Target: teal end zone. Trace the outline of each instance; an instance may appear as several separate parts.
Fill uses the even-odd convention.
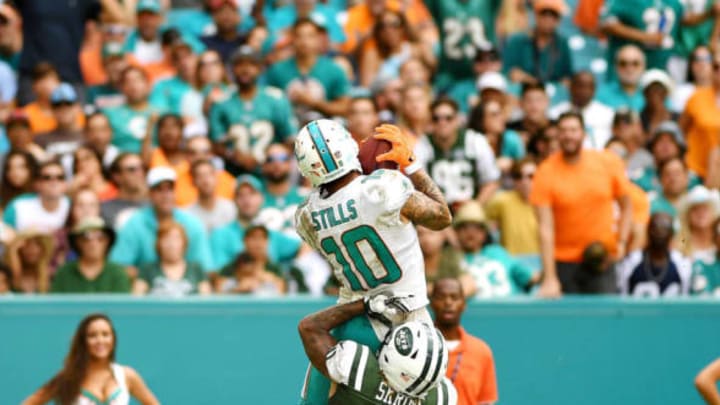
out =
[[[59,369],[78,321],[89,312],[102,311],[112,316],[119,333],[118,362],[136,367],[163,404],[297,404],[307,364],[297,331],[297,324],[303,316],[333,303],[330,299],[291,298],[274,300],[219,297],[176,300],[100,296],[26,297],[0,298],[0,330],[2,334],[0,349],[0,404],[17,404]],[[518,405],[525,404],[577,405],[668,404],[701,405],[701,401],[693,386],[693,378],[702,367],[720,354],[720,302],[708,299],[668,300],[628,300],[613,298],[566,298],[558,301],[518,300],[471,302],[466,310],[464,325],[469,332],[486,340],[493,349],[497,367],[500,404]]]
[[[327,172],[330,173],[337,169],[337,165],[317,124],[314,120],[313,122],[309,123],[307,128],[313,142],[319,154]]]

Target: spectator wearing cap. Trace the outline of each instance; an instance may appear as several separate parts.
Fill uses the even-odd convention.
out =
[[[631,44],[620,47],[614,57],[614,78],[605,81],[598,91],[598,99],[601,103],[605,104],[614,109],[625,107],[633,110],[637,112],[641,111],[644,105],[644,100],[642,92],[639,87],[639,82],[646,68],[646,60],[645,55],[639,47]]]
[[[477,201],[470,201],[463,205],[456,213],[453,225],[460,247],[463,252],[467,271],[473,278],[476,290],[475,297],[480,298],[497,298],[526,294],[532,285],[539,281],[539,272],[535,271],[520,261],[513,258],[501,245],[494,243],[482,206]]]
[[[125,17],[120,0],[92,0],[73,2],[16,2],[17,8],[22,18],[23,45],[20,57],[19,68],[20,77],[19,104],[24,105],[31,101],[29,89],[35,76],[34,69],[39,62],[45,61],[57,67],[61,80],[72,84],[83,96],[83,79],[78,57],[85,33],[86,23],[90,20],[97,20],[102,11],[110,20],[124,21]],[[37,131],[39,132],[53,129],[49,128]]]
[[[507,127],[518,132],[524,140],[528,140],[534,135],[544,128],[550,125],[550,121],[548,115],[550,100],[546,91],[543,83],[529,83],[522,86],[519,104],[522,113],[521,117],[508,123]]]
[[[508,111],[510,107],[510,103],[508,103],[508,83],[506,78],[500,72],[491,71],[481,74],[476,82],[477,96],[474,100],[471,100],[470,105],[471,107],[483,100],[494,100],[499,102],[503,107],[506,116],[509,115]]]
[[[154,245],[158,258],[155,262],[143,264],[139,270],[139,275],[133,282],[133,295],[148,295],[171,297],[181,297],[189,295],[210,295],[211,287],[206,275],[199,263],[189,259],[187,254],[191,242],[184,226],[180,223],[171,220],[163,222],[159,225],[156,236],[156,241]]]
[[[34,139],[37,144],[45,149],[49,155],[61,158],[64,164],[68,164],[71,160],[72,153],[84,140],[81,127],[77,125],[76,117],[78,113],[82,114],[77,95],[74,88],[68,83],[61,83],[53,92],[50,99],[57,127],[51,131],[37,135]]]
[[[566,38],[558,32],[561,17],[567,12],[567,6],[563,0],[535,0],[533,4],[535,15],[535,26],[531,33],[519,33],[510,37],[504,49],[503,58],[503,71],[514,83],[533,83],[539,81],[543,83],[566,83],[572,74],[572,55]]]
[[[295,36],[294,32],[294,24],[298,21],[306,19],[310,19],[321,28],[325,37],[322,41],[324,43],[329,41],[332,48],[336,48],[346,40],[343,29],[338,22],[337,15],[341,10],[337,9],[331,2],[323,2],[315,0],[294,0],[274,11],[268,18],[268,27],[271,37],[269,40],[275,47],[281,47],[287,43],[287,39],[291,39]],[[321,47],[326,50],[327,44]]]
[[[322,36],[325,29],[314,20],[309,18],[299,18],[292,27],[292,41],[295,52],[294,56],[286,60],[274,64],[268,71],[266,76],[267,84],[284,90],[292,103],[299,120],[303,123],[322,117],[343,116],[347,113],[350,100],[350,82],[342,69],[331,59],[322,55]]]
[[[434,284],[430,296],[430,305],[435,315],[435,325],[442,334],[448,348],[448,364],[446,375],[457,389],[457,405],[490,405],[496,403],[498,399],[498,393],[495,367],[492,350],[484,341],[468,333],[461,325],[461,319],[466,307],[466,301],[462,285],[457,279],[451,278],[438,279]]]
[[[212,260],[206,232],[202,223],[192,215],[176,208],[175,188],[176,174],[170,167],[156,167],[149,171],[147,177],[147,185],[149,189],[150,205],[138,209],[119,230],[116,244],[111,249],[110,260],[125,265],[137,267],[146,263],[154,263],[158,261],[158,255],[156,245],[158,227],[163,223],[171,221],[178,222],[184,229],[188,239],[185,257],[188,262],[197,262],[203,270],[208,271],[212,269]]]
[[[431,111],[433,124],[431,133],[426,137],[420,138],[413,149],[418,159],[425,167],[427,171],[441,189],[448,204],[456,206],[468,201],[476,199],[482,203],[487,202],[497,189],[500,172],[495,163],[494,152],[482,134],[462,127],[459,116],[458,104],[450,99],[442,98],[432,102]]]
[[[677,217],[680,208],[688,192],[689,176],[688,169],[681,157],[674,157],[662,162],[657,169],[659,181],[662,188],[661,192],[654,192],[650,194],[651,213],[662,212],[669,214],[673,217]]]
[[[662,188],[656,168],[663,162],[676,157],[684,159],[685,151],[685,142],[678,126],[675,122],[667,121],[656,128],[650,139],[648,147],[653,157],[654,165],[650,167],[646,167],[642,173],[630,172],[632,181],[647,192],[651,192],[662,193]],[[688,171],[689,180],[688,185],[688,190],[698,184],[702,184],[702,180],[692,171]]]
[[[58,269],[52,283],[50,292],[55,293],[130,293],[130,280],[124,268],[107,260],[107,255],[115,239],[115,233],[100,217],[88,217],[74,227],[69,237],[71,246],[78,254],[78,258],[63,265]]]
[[[626,163],[627,170],[631,179],[636,178],[648,168],[654,168],[654,160],[652,155],[645,147],[647,139],[644,134],[639,115],[633,110],[626,108],[622,108],[615,111],[612,123],[612,133],[613,137],[622,142],[625,152],[623,159]]]
[[[698,89],[690,98],[679,121],[680,126],[687,140],[687,148],[686,161],[690,169],[704,179],[706,185],[713,188],[720,187],[720,108],[717,104],[717,100],[720,95],[720,53],[714,52],[712,64],[713,72],[711,86]]]
[[[307,197],[307,190],[299,188],[293,180],[294,160],[292,150],[287,144],[274,143],[266,149],[266,159],[261,168],[263,184],[264,203],[258,216],[260,222],[264,224],[271,230],[283,232],[291,236],[298,237],[294,225],[294,215],[297,208]]]
[[[380,121],[378,113],[378,107],[375,101],[369,93],[365,94],[354,95],[351,100],[347,121],[347,128],[353,138],[359,144],[374,134],[375,128],[380,125]]]
[[[639,46],[645,55],[648,67],[663,70],[667,68],[667,62],[673,51],[679,38],[680,22],[684,14],[683,6],[679,0],[640,0],[631,2],[616,1],[609,4],[605,8],[601,17],[601,26],[608,39],[607,61],[609,67],[619,48],[627,44],[633,44]],[[616,72],[612,69],[608,69],[608,78],[614,78]]]
[[[513,189],[497,192],[488,203],[486,209],[488,219],[496,224],[500,234],[500,244],[512,255],[538,267],[540,251],[537,219],[529,200],[533,179],[538,165],[530,158],[526,158],[519,161],[514,162],[510,172],[513,182]]]
[[[489,44],[485,47],[480,47],[476,49],[472,67],[473,71],[473,77],[457,81],[449,88],[448,95],[459,104],[461,111],[467,113],[473,105],[477,104],[478,98],[477,80],[486,73],[491,72],[502,72],[502,63],[499,51],[495,46]]]
[[[640,114],[643,130],[647,133],[653,133],[656,126],[666,121],[677,121],[679,114],[671,111],[668,107],[669,96],[673,94],[673,83],[668,74],[661,70],[657,69],[650,69],[643,74],[640,81],[640,86],[645,100],[644,107]]]
[[[207,10],[211,15],[217,31],[212,35],[202,36],[200,39],[207,48],[216,51],[221,56],[223,63],[228,63],[232,52],[245,43],[246,38],[239,32],[238,27],[241,22],[241,15],[239,11],[239,3],[235,0],[209,0],[204,2]]]
[[[152,115],[162,113],[161,109],[151,104],[148,98],[150,87],[148,76],[140,67],[130,66],[121,73],[121,90],[125,98],[125,104],[115,107],[110,107],[102,110],[109,120],[113,133],[112,142],[121,152],[141,153],[142,143],[148,132],[149,120]]]
[[[22,109],[17,109],[10,113],[5,124],[5,130],[10,150],[16,150],[28,152],[34,157],[37,162],[46,158],[46,152],[38,145],[34,141],[28,116]]]
[[[42,61],[32,69],[32,92],[36,100],[28,104],[23,109],[28,117],[33,134],[37,134],[47,132],[54,130],[57,126],[51,102],[51,96],[53,92],[60,84],[60,77],[54,66]],[[85,120],[81,110],[76,117],[78,126],[83,127]]]
[[[227,98],[212,105],[209,116],[210,138],[213,142],[215,152],[224,158],[228,168],[233,173],[251,172],[264,161],[265,148],[272,142],[291,142],[297,130],[297,126],[288,100],[280,89],[259,84],[258,80],[264,69],[261,57],[254,49],[248,46],[242,46],[233,53],[231,59],[232,69],[237,91],[230,94]]]
[[[365,42],[359,55],[359,84],[364,87],[370,87],[376,77],[393,77],[399,75],[401,65],[407,60],[414,57],[419,59],[427,66],[434,70],[436,60],[431,47],[427,46],[415,38],[405,16],[400,12],[386,9],[378,16],[373,30],[372,39]]]
[[[203,114],[203,95],[196,85],[198,62],[198,57],[194,52],[186,37],[180,34],[170,46],[170,59],[176,74],[168,78],[158,80],[153,86],[150,96],[150,103],[164,111],[179,115],[187,122],[200,122],[205,123],[205,118]]]
[[[709,47],[705,45],[699,45],[692,50],[688,57],[688,65],[684,83],[678,83],[671,98],[671,110],[675,112],[682,113],[688,100],[698,88],[708,87],[712,85],[713,74],[712,63],[713,59],[711,51]]]
[[[575,111],[582,114],[584,122],[586,126],[585,130],[587,134],[583,142],[584,147],[599,149],[603,149],[611,136],[611,126],[614,114],[613,110],[609,107],[596,100],[595,96],[596,92],[595,76],[590,71],[582,71],[574,74],[570,81],[570,100],[559,104],[551,108],[549,114],[552,119],[556,119],[563,113],[569,111]]]
[[[118,194],[116,198],[101,203],[101,215],[107,224],[111,226],[116,230],[121,229],[124,224],[134,213],[139,208],[147,203],[148,199],[144,168],[140,156],[130,153],[120,153],[110,166],[110,176],[111,180],[118,190]]]
[[[625,259],[618,264],[618,286],[622,295],[640,297],[669,297],[686,295],[689,293],[692,268],[692,263],[678,251],[672,249],[671,245],[674,235],[674,224],[672,216],[666,213],[656,213],[651,216],[647,229],[647,245],[645,249],[633,252]]]
[[[190,174],[192,177],[192,182],[197,191],[197,200],[185,210],[203,222],[208,233],[214,229],[225,225],[233,221],[237,216],[237,210],[235,205],[231,199],[225,198],[218,195],[216,191],[218,183],[218,179],[219,171],[209,159],[201,159],[193,162],[190,168]]]
[[[715,245],[713,238],[713,225],[720,215],[720,193],[716,190],[710,190],[701,184],[692,188],[685,199],[679,210],[680,231],[677,240],[680,251],[694,262],[700,260],[709,263],[713,260],[716,254]]]
[[[131,62],[139,64],[141,66],[160,63],[164,60],[164,55],[162,51],[161,36],[161,28],[164,18],[163,10],[159,0],[138,0],[135,8],[137,24],[137,28],[128,35],[125,44],[125,52],[130,54]]]
[[[86,95],[86,101],[100,109],[122,105],[126,101],[121,91],[121,74],[128,64],[124,51],[123,44],[118,42],[109,42],[102,45],[102,66],[107,78],[106,83],[88,87]]]
[[[583,148],[582,144],[585,134],[582,114],[567,111],[558,118],[558,136],[560,150],[541,163],[533,181],[530,201],[537,213],[543,274],[539,292],[543,297],[557,297],[564,293],[613,293],[616,289],[616,282],[612,266],[590,260],[588,256],[605,256],[604,250],[618,260],[624,257],[631,229],[632,211],[631,202],[627,192],[628,182],[622,161],[611,153]],[[615,203],[620,206],[620,216],[616,222]]]
[[[101,111],[95,111],[87,116],[86,123],[83,134],[85,144],[101,155],[103,168],[109,168],[114,160],[119,155],[120,151],[116,146],[111,144],[113,133],[107,116]]]

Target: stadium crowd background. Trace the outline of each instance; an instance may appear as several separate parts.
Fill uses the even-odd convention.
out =
[[[293,137],[306,122],[323,117],[341,120],[359,143],[386,121],[401,126],[415,145],[416,153],[443,191],[455,214],[453,228],[442,232],[418,229],[429,282],[444,276],[460,277],[468,297],[487,298],[526,294],[559,295],[546,273],[551,266],[564,292],[642,295],[715,294],[720,286],[720,194],[720,55],[712,53],[720,34],[720,3],[710,0],[583,0],[569,5],[560,0],[243,0],[86,0],[62,2],[16,0],[0,5],[0,152],[1,156],[0,293],[125,293],[175,296],[229,293],[268,295],[337,293],[337,287],[323,258],[300,241],[292,226],[294,211],[308,190],[297,172],[292,151]],[[557,118],[581,124],[585,149],[578,165],[560,158],[572,155],[573,142],[557,141],[578,128],[559,126]]]

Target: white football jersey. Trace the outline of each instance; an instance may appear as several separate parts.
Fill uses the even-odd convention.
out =
[[[311,246],[322,254],[332,266],[334,275],[341,283],[339,303],[349,302],[370,294],[390,291],[395,295],[414,295],[404,303],[411,312],[428,304],[423,259],[416,232],[412,223],[401,219],[400,211],[414,190],[411,181],[398,170],[378,170],[370,175],[361,175],[326,199],[322,197],[316,188],[295,213],[295,225],[300,236]]]

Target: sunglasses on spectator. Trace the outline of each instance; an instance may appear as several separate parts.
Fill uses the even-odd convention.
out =
[[[64,175],[60,174],[52,175],[54,174],[43,174],[39,177],[44,181],[62,181],[65,179]]]
[[[61,101],[63,102],[53,103],[52,106],[54,108],[65,107],[74,105],[74,103],[67,101]]]
[[[627,67],[637,67],[641,66],[641,61],[639,60],[619,60],[618,62],[618,66],[622,68]]]
[[[279,162],[286,162],[290,160],[290,155],[288,154],[274,154],[272,155],[268,155],[266,159],[267,164],[268,163]]]
[[[692,61],[697,62],[702,62],[711,63],[712,61],[712,56],[708,54],[705,54],[701,55],[695,55],[692,57]]]
[[[432,121],[435,122],[445,121],[447,122],[452,121],[455,117],[455,115],[449,115],[433,114],[432,117]]]

